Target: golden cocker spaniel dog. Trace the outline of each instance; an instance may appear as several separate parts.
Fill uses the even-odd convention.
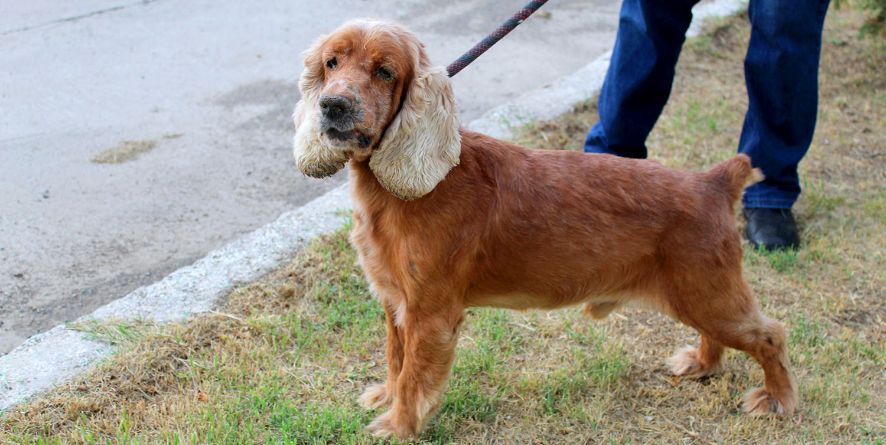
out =
[[[765,372],[765,386],[748,392],[743,405],[745,412],[791,415],[798,403],[786,351],[786,335],[781,324],[764,316],[742,274],[742,249],[733,214],[734,205],[753,175],[749,158],[740,154],[703,173],[676,171],[650,161],[564,151],[531,150],[460,128],[452,86],[444,70],[432,67],[420,41],[400,24],[358,19],[319,39],[306,53],[300,85],[302,97],[295,110],[294,156],[298,168],[307,175],[324,178],[349,165],[354,204],[352,240],[372,290],[387,314],[387,382],[369,387],[359,400],[366,408],[390,407],[367,427],[377,436],[416,437],[440,401],[450,371],[465,308],[476,306],[550,309],[585,303],[585,313],[599,319],[630,300],[644,303],[698,330],[701,345],[682,349],[668,360],[674,374],[699,378],[717,371],[725,346],[745,351],[757,360]]]

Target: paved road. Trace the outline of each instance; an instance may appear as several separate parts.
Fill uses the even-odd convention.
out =
[[[5,4],[0,19],[0,353],[7,352],[27,337],[85,313],[150,282],[328,190],[346,178],[323,181],[304,178],[291,166],[289,113],[297,99],[296,81],[301,70],[300,53],[318,36],[350,18],[370,16],[397,19],[412,28],[426,44],[434,62],[444,66],[496,26],[526,0],[464,0],[452,3],[423,0],[364,1],[299,0],[217,1],[35,0]],[[544,8],[545,14],[531,19],[454,80],[464,121],[475,118],[488,108],[577,69],[611,47],[616,25],[617,2],[609,0],[555,0]],[[105,164],[91,162],[94,157],[121,144],[151,149],[128,162]]]

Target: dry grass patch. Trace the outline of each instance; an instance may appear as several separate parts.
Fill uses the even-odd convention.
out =
[[[91,159],[91,162],[101,164],[119,164],[133,160],[157,147],[157,141],[153,140],[124,140],[117,145],[101,152]],[[167,133],[162,136],[162,140],[170,140],[177,139],[183,136],[183,133]]]
[[[133,160],[156,147],[156,141],[150,140],[127,141],[122,142],[115,146],[101,152],[91,159],[92,163],[107,164],[118,164]]]
[[[597,324],[580,317],[576,308],[546,313],[472,309],[467,317],[447,398],[421,439],[433,443],[883,443],[886,432],[886,323],[886,151],[882,131],[886,124],[886,52],[879,42],[857,40],[855,31],[864,17],[845,7],[829,15],[822,68],[821,111],[816,139],[802,171],[807,184],[797,208],[805,243],[797,253],[745,252],[746,275],[768,313],[788,324],[791,356],[800,386],[801,410],[792,420],[754,419],[740,414],[737,401],[746,390],[761,385],[762,372],[745,354],[728,354],[723,373],[700,381],[682,381],[669,375],[663,360],[681,345],[698,342],[694,332],[655,313],[626,309]],[[183,325],[154,326],[119,324],[80,327],[119,345],[122,351],[92,372],[8,413],[0,419],[0,442],[19,443],[375,443],[361,429],[376,414],[361,410],[354,401],[365,387],[384,378],[382,309],[370,296],[344,232],[321,238],[289,265],[256,283],[236,289],[222,308]],[[705,36],[689,42],[681,59],[674,94],[650,141],[651,155],[674,167],[701,169],[733,154],[745,105],[741,64],[748,32],[744,17],[721,21]],[[524,144],[548,148],[577,148],[595,117],[593,105],[584,105],[556,120],[532,126],[519,136]]]

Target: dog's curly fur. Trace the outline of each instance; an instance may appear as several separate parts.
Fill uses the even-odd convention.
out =
[[[385,22],[356,21],[319,40],[305,55],[305,70],[300,85],[303,95],[294,115],[297,131],[294,148],[297,165],[306,175],[326,176],[349,164],[355,206],[352,240],[372,289],[387,313],[387,382],[370,387],[359,399],[366,408],[391,407],[367,427],[378,436],[416,437],[441,399],[450,370],[465,308],[473,306],[550,309],[585,303],[585,313],[600,319],[625,302],[642,302],[698,330],[701,345],[682,349],[668,361],[674,374],[700,378],[718,370],[724,346],[746,351],[759,362],[765,373],[765,387],[748,392],[743,408],[752,414],[775,413],[791,415],[798,403],[786,351],[786,335],[781,324],[764,316],[742,276],[742,251],[732,209],[753,174],[750,159],[741,154],[702,173],[676,171],[651,161],[560,151],[534,151],[459,128],[455,103],[449,80],[442,70],[431,68],[420,42],[401,26]],[[372,143],[333,140],[322,133],[317,100],[328,94],[344,95],[360,106],[361,120],[354,127]],[[393,78],[374,76],[382,65]]]

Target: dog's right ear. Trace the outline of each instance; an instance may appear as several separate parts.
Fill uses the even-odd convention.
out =
[[[302,97],[296,105],[292,116],[296,131],[293,142],[293,153],[297,167],[304,174],[314,177],[324,177],[332,175],[343,168],[347,161],[347,157],[341,151],[327,145],[323,140],[316,124],[317,120],[315,115],[319,109],[319,99],[323,86],[324,74],[322,58],[322,49],[329,37],[323,35],[307,50],[303,53],[304,67],[299,82],[299,89]]]
[[[322,49],[328,39],[329,36],[320,36],[303,54],[303,61],[304,67],[299,82],[299,87],[302,97],[300,102],[308,102],[317,104],[323,84],[324,71],[322,61]]]

